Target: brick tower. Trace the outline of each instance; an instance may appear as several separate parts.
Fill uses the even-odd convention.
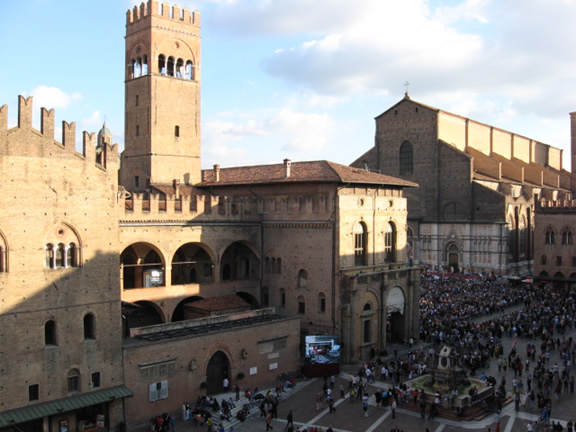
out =
[[[200,17],[198,12],[194,12],[164,3],[160,5],[157,0],[150,0],[127,12],[125,45],[126,59],[125,88],[125,149],[121,157],[120,183],[131,191],[145,191],[150,184],[172,184],[173,180],[178,180],[184,184],[194,184],[200,181],[201,160],[200,99]]]

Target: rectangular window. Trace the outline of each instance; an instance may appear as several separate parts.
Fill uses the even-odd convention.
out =
[[[562,256],[557,256],[556,259],[556,264],[557,266],[561,266],[562,264]]]
[[[364,232],[360,233],[356,233],[354,236],[355,240],[355,266],[362,266],[366,265],[366,255],[365,250],[366,236]]]
[[[29,391],[28,399],[30,402],[39,400],[39,384],[33,384],[28,387],[28,393]]]
[[[79,391],[79,376],[77,375],[69,375],[67,379],[68,389],[68,393],[74,393]]]
[[[305,302],[303,300],[299,300],[298,305],[298,313],[301,314],[305,314]]]
[[[136,136],[139,136],[139,125],[136,125]]]
[[[175,137],[180,137],[180,129],[178,125],[176,125],[175,128]]]
[[[576,267],[576,256],[573,256],[572,259],[572,266],[575,267]]]
[[[135,176],[135,187],[139,187],[139,176]]]
[[[319,311],[320,313],[324,313],[326,310],[326,301],[325,297],[321,297],[320,300],[319,307]]]
[[[168,381],[165,380],[163,381],[156,382],[149,385],[149,401],[152,402],[168,398]]]
[[[91,374],[91,378],[92,388],[99,388],[101,387],[101,383],[100,372],[94,372]]]

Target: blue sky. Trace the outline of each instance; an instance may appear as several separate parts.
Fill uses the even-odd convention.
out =
[[[348,165],[374,144],[374,118],[402,98],[408,81],[410,94],[415,100],[523,135],[565,150],[564,167],[569,169],[569,112],[576,111],[576,0],[523,0],[520,6],[517,0],[183,0],[177,4],[202,13],[202,166],[208,168],[216,163],[225,166],[277,163],[288,157],[294,161],[326,159]],[[55,108],[57,129],[62,120],[77,122],[77,141],[82,131],[97,132],[105,120],[114,134],[114,142],[123,145],[124,26],[127,9],[141,2],[125,0],[23,0],[0,2],[0,50],[3,60],[0,70],[0,105],[9,104],[9,126],[16,126],[17,95],[34,95],[34,122],[39,127],[39,107]]]

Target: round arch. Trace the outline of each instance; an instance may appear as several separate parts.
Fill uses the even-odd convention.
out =
[[[242,241],[238,241],[230,244],[224,251],[221,257],[221,281],[227,281],[253,279],[259,278],[260,270],[261,260],[254,245],[248,242]]]
[[[126,319],[128,328],[144,327],[154,325],[166,323],[166,318],[163,313],[161,308],[154,302],[142,300],[132,303],[138,307],[132,307]]]
[[[224,378],[230,379],[230,360],[228,354],[221,349],[217,349],[210,357],[207,363],[206,370],[206,389],[208,395],[220,393],[224,392],[223,383]]]
[[[183,321],[186,320],[185,311],[185,304],[192,303],[196,301],[203,300],[205,297],[197,296],[190,296],[180,301],[172,313],[171,322]]]
[[[171,285],[180,285],[194,283],[209,283],[213,282],[213,271],[215,267],[215,257],[213,252],[205,244],[201,243],[192,242],[181,245],[176,251],[172,257],[171,268]]]
[[[241,291],[234,293],[238,296],[251,305],[250,306],[251,310],[258,309],[260,308],[260,304],[258,300],[251,294],[246,292]]]
[[[165,285],[165,272],[164,274],[166,260],[163,253],[155,245],[145,242],[138,242],[127,246],[122,252],[120,257],[122,274],[122,289],[143,288],[155,287]]]
[[[451,272],[459,272],[459,266],[461,249],[458,243],[452,241],[446,244],[445,249],[445,260]]]

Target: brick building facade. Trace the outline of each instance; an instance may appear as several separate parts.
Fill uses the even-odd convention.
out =
[[[405,191],[408,202],[408,233],[409,255],[414,264],[446,271],[468,271],[515,276],[532,275],[534,246],[533,241],[535,200],[562,200],[571,198],[572,174],[562,168],[562,150],[525,137],[414,101],[406,94],[405,98],[376,118],[375,146],[355,161],[352,166],[363,167],[418,183],[421,187]]]
[[[98,134],[83,133],[83,152],[75,152],[75,125],[64,122],[62,142],[54,140],[53,110],[41,109],[41,131],[32,127],[32,99],[20,98],[17,128],[7,129],[7,106],[0,107],[0,162],[4,181],[0,185],[6,205],[0,219],[1,346],[15,348],[3,351],[0,390],[11,397],[0,399],[0,430],[116,429],[126,422],[129,428],[147,421],[151,415],[179,410],[183,400],[194,401],[199,394],[220,392],[223,377],[247,387],[270,385],[279,373],[300,368],[304,335],[334,335],[340,338],[343,362],[355,362],[393,342],[418,336],[419,270],[406,262],[407,203],[403,191],[418,186],[413,182],[329,162],[284,162],[264,166],[200,169],[200,14],[151,0],[127,12],[126,41],[125,148],[120,156],[105,125]]]

